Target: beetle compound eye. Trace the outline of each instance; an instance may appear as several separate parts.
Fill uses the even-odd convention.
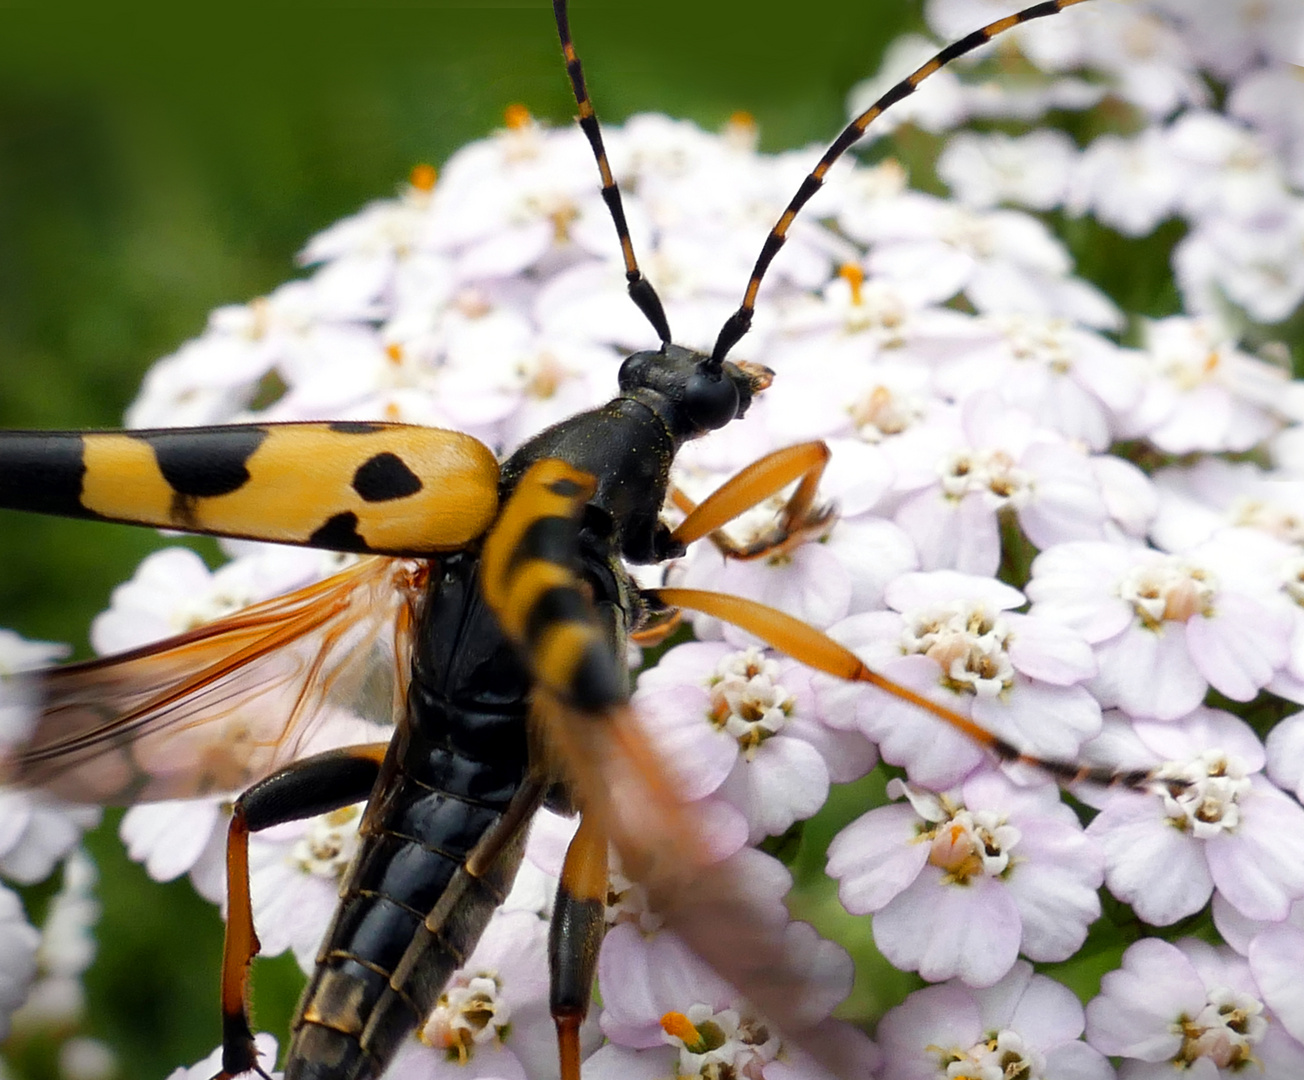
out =
[[[723,427],[737,417],[740,400],[738,390],[734,382],[722,373],[712,376],[698,372],[688,379],[685,395],[685,404],[689,418],[697,428],[704,430],[713,430]]]

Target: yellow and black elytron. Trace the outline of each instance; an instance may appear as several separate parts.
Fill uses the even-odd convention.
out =
[[[833,640],[783,613],[737,597],[682,589],[639,589],[624,564],[665,561],[793,482],[798,484],[761,551],[819,529],[828,519],[815,497],[829,450],[816,442],[773,453],[744,470],[671,529],[659,520],[680,446],[743,416],[772,373],[725,357],[749,327],[760,282],[796,215],[872,120],[941,66],[1013,26],[1083,1],[1050,0],[974,32],[916,71],[847,127],[809,175],[766,240],[741,302],[709,355],[675,346],[658,296],[639,270],[562,1],[553,2],[567,69],[623,252],[630,294],[660,338],[660,347],[625,359],[616,398],[534,436],[501,465],[479,441],[453,432],[382,423],[248,425],[172,430],[0,433],[0,507],[301,545],[372,555],[327,580],[129,654],[40,672],[30,678],[41,711],[30,739],[6,760],[3,779],[79,801],[120,804],[238,790],[228,837],[229,916],[222,976],[223,1078],[259,1068],[247,1016],[247,967],[258,949],[248,892],[248,833],[367,799],[360,850],[343,883],[339,906],[293,1024],[286,1077],[355,1080],[379,1075],[463,962],[513,881],[530,815],[545,801],[581,811],[583,823],[566,858],[551,935],[552,995],[564,1080],[579,1080],[579,1026],[588,1008],[603,920],[609,843],[678,933],[780,1027],[797,1015],[803,985],[747,892],[693,848],[700,831],[630,714],[625,639],[672,609],[698,610],[734,623],[818,670],[884,687],[964,730],[1002,759],[1021,759],[1019,750],[951,712],[879,678]],[[395,732],[391,742],[299,755],[321,714],[358,688],[377,645],[397,659],[391,678]],[[1078,778],[1076,767],[1038,762],[1064,780]]]

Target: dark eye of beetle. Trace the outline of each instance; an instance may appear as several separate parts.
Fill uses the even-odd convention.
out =
[[[689,417],[695,426],[703,430],[714,430],[724,426],[736,417],[739,405],[739,392],[733,381],[721,373],[713,376],[697,372],[688,379],[685,394],[685,406]]]

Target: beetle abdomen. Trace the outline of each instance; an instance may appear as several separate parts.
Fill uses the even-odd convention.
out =
[[[496,907],[506,898],[521,858],[526,830],[521,826],[506,840],[494,829],[504,822],[528,822],[535,794],[524,786],[530,762],[526,726],[529,680],[479,597],[476,559],[457,554],[446,559],[431,585],[420,617],[406,719],[391,744],[362,826],[362,844],[341,890],[341,900],[298,1011],[286,1071],[287,1080],[356,1080],[379,1075],[407,1036],[430,1014],[453,973],[466,962]],[[480,847],[474,873],[466,859]],[[486,837],[495,853],[485,858]]]

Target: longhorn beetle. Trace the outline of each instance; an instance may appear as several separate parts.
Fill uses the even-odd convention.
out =
[[[1083,1],[1049,0],[985,27],[944,50],[848,125],[809,174],[764,242],[740,303],[707,355],[675,345],[660,298],[640,270],[568,23],[565,0],[553,2],[565,64],[623,255],[629,295],[660,341],[623,361],[614,400],[542,431],[500,464],[485,445],[457,432],[373,422],[274,424],[117,432],[7,432],[0,434],[0,507],[314,547],[369,556],[330,579],[131,653],[40,672],[28,678],[41,709],[29,740],[8,755],[4,779],[74,800],[116,805],[243,788],[234,805],[227,849],[229,913],[222,973],[223,1079],[259,1068],[247,1017],[247,967],[257,951],[248,886],[249,833],[367,799],[360,851],[346,876],[337,913],[294,1021],[286,1077],[359,1078],[379,1075],[469,953],[517,871],[527,822],[543,802],[578,810],[583,818],[561,874],[551,945],[552,1004],[564,1080],[579,1080],[579,1028],[588,1008],[603,920],[609,843],[673,929],[781,1027],[794,1022],[803,986],[741,885],[724,872],[702,873],[701,828],[630,715],[625,640],[669,611],[696,610],[732,623],[821,672],[881,687],[960,729],[1004,760],[1026,760],[1065,781],[1106,775],[1029,757],[967,719],[877,675],[824,634],[781,612],[738,597],[679,588],[639,589],[624,563],[662,563],[795,482],[770,535],[747,555],[782,546],[820,529],[829,517],[816,495],[829,450],[813,442],[766,455],[722,486],[672,529],[659,519],[676,453],[684,443],[742,418],[773,373],[727,357],[749,328],[764,276],[799,211],[821,186],[828,170],[877,116],[940,67],[1009,28]],[[376,642],[395,645],[393,740],[295,757],[327,701],[345,690]]]

